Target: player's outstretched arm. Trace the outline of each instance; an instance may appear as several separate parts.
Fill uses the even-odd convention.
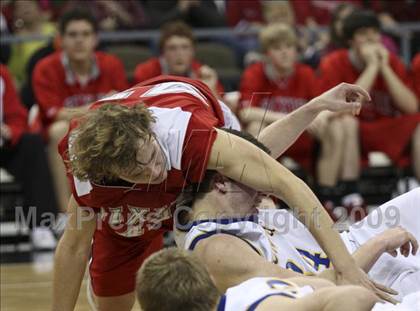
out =
[[[91,241],[96,227],[96,218],[94,214],[80,208],[72,195],[68,207],[68,222],[63,235],[58,244],[55,255],[54,265],[53,288],[52,311],[65,311],[74,309],[79,293],[81,284],[89,257],[91,245]]]
[[[216,170],[222,174],[254,189],[264,192],[271,193],[282,199],[296,212],[301,221],[305,224],[332,261],[337,273],[337,280],[339,284],[352,284],[365,286],[379,294],[386,295],[373,284],[364,272],[359,269],[347,250],[339,235],[333,228],[333,222],[309,187],[301,180],[259,148],[237,136],[218,130],[218,134],[212,148],[208,168]]]
[[[368,272],[382,254],[386,252],[396,257],[398,253],[397,250],[400,249],[401,255],[408,257],[410,254],[410,246],[411,248],[411,254],[414,255],[417,253],[419,246],[418,242],[413,235],[402,227],[397,227],[386,230],[380,234],[372,238],[362,245],[353,255],[358,266],[366,272]]]
[[[342,83],[325,92],[319,96],[313,99],[306,104],[276,121],[265,128],[257,138],[270,149],[272,158],[277,158],[286,151],[307,128],[318,115],[324,111],[328,111],[338,113],[347,113],[357,115],[360,111],[362,103],[370,100],[369,94],[364,89],[359,86],[345,83]]]
[[[356,310],[361,311],[370,311],[374,305],[379,300],[369,290],[356,286],[336,286],[334,287],[322,288],[302,298],[293,299],[280,296],[272,296],[263,301],[256,310],[259,311],[280,310],[287,309],[297,311],[334,311],[338,310],[343,311],[352,311]]]

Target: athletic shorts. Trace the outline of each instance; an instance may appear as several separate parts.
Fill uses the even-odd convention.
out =
[[[97,296],[104,297],[124,295],[135,290],[137,272],[146,258],[163,247],[163,236],[164,230],[153,232],[153,234],[143,238],[130,238],[120,237],[110,233],[106,230],[96,230],[93,238],[91,260],[89,270],[93,292]]]
[[[315,142],[315,138],[312,137],[308,132],[304,132],[296,141],[292,146],[288,148],[282,156],[286,156],[291,158],[295,161],[307,171],[312,171],[314,154]]]
[[[420,113],[419,113],[392,118],[385,118],[370,122],[364,121],[360,121],[360,130],[362,153],[363,157],[367,159],[367,154],[372,151],[380,151],[385,153],[391,159],[393,163],[401,167],[409,165],[411,163],[410,146],[415,129],[420,123]]]

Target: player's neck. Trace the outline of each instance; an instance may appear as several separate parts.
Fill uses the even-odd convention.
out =
[[[69,60],[70,67],[71,69],[75,74],[83,76],[83,75],[87,75],[91,72],[92,66],[92,59],[87,59],[78,61],[74,60]]]

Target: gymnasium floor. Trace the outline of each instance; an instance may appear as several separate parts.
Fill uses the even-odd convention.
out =
[[[32,254],[33,262],[29,263],[5,263],[0,266],[1,281],[0,288],[0,310],[5,311],[20,311],[24,310],[37,311],[45,311],[50,309],[51,296],[52,290],[52,278],[53,262],[52,264],[53,253],[39,253],[37,254]],[[86,296],[86,285],[87,280],[85,275],[77,304],[75,310],[78,311],[91,311]],[[136,302],[134,310],[139,311],[140,309]]]

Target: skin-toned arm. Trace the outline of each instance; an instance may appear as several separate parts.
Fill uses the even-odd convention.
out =
[[[267,123],[271,123],[276,121],[286,116],[286,114],[278,112],[268,110],[268,109],[257,107],[249,107],[243,109],[239,112],[239,116],[242,121],[243,122],[248,123],[257,121],[258,122]]]
[[[366,65],[363,71],[355,83],[363,88],[369,92],[371,89],[376,79],[379,72],[379,60],[378,55],[376,51],[376,45],[372,44],[366,44],[361,47],[361,56],[363,60]]]
[[[80,117],[87,113],[88,110],[90,105],[87,105],[85,106],[73,108],[61,108],[57,114],[55,120],[55,121],[64,120],[70,121],[71,119],[76,117]]]
[[[257,138],[270,149],[272,158],[277,158],[288,149],[316,118],[321,112],[329,114],[338,113],[349,113],[354,115],[358,114],[364,101],[370,100],[369,94],[365,90],[358,86],[345,83],[341,83],[328,91],[313,99],[306,104],[266,127]]]
[[[194,250],[194,254],[199,257],[206,266],[217,287],[221,292],[225,292],[227,289],[254,277],[268,277],[287,278],[302,275],[290,270],[283,269],[277,265],[269,262],[252,249],[248,244],[237,237],[225,234],[217,234],[199,242]]]
[[[366,272],[368,272],[381,255],[386,252],[396,257],[398,253],[396,249],[400,249],[400,252],[403,256],[408,257],[410,253],[410,244],[411,246],[411,254],[414,255],[417,253],[419,247],[418,242],[413,235],[401,227],[394,227],[396,228],[389,229],[383,232],[379,235],[369,240],[358,249],[353,255],[358,266]]]
[[[239,137],[217,129],[218,134],[211,151],[208,169],[216,170],[221,174],[259,191],[270,193],[282,199],[298,214],[300,219],[307,227],[330,258],[336,270],[338,284],[352,284],[365,286],[378,294],[385,294],[370,281],[366,274],[357,267],[355,262],[348,252],[338,233],[334,230],[332,221],[316,197],[306,184],[275,160],[255,146]]]
[[[53,290],[52,311],[65,311],[74,309],[79,293],[81,284],[90,253],[91,246],[91,242],[96,226],[96,216],[80,208],[72,195],[68,207],[68,222],[63,236],[59,242],[56,250],[54,264]]]
[[[380,62],[380,70],[384,79],[386,85],[395,103],[402,112],[408,114],[416,113],[418,110],[418,106],[417,99],[415,95],[401,80],[391,67],[389,63],[389,53],[386,48],[381,45],[377,46],[377,52],[379,56]]]
[[[304,311],[351,311],[355,310],[362,311],[370,311],[374,305],[378,300],[374,295],[364,288],[356,286],[339,286],[337,287],[330,287],[317,290],[313,293],[303,297],[304,298],[293,299],[280,296],[272,296],[263,301],[256,309],[258,311],[285,310]]]

